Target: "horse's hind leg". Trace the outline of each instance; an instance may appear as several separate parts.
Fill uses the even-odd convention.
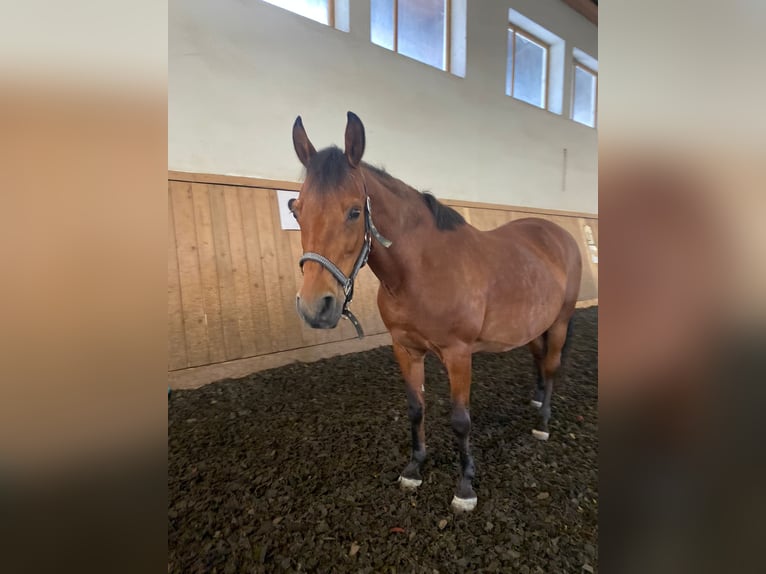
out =
[[[551,413],[551,399],[554,381],[561,365],[562,355],[569,333],[569,317],[558,321],[547,331],[545,354],[541,364],[542,379],[544,383],[544,392],[540,414],[540,423],[538,428],[531,430],[534,437],[546,441],[549,437],[549,429],[548,425]]]
[[[424,401],[424,352],[407,348],[395,342],[393,346],[394,354],[400,366],[406,385],[406,390],[408,405],[408,415],[411,425],[412,447],[412,458],[401,474],[399,480],[400,486],[404,489],[415,489],[422,484],[421,469],[426,457],[426,447],[424,425],[425,406]]]
[[[536,379],[534,393],[530,403],[534,408],[541,408],[545,393],[545,384],[543,376],[543,361],[545,357],[546,343],[546,338],[544,334],[530,342],[528,346],[534,358],[536,370]]]

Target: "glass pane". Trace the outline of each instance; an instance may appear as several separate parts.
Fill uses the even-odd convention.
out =
[[[595,124],[595,103],[596,81],[595,76],[579,66],[575,66],[574,104],[573,109],[573,119],[578,122],[593,127]]]
[[[371,0],[371,41],[376,44],[392,50],[394,46],[394,0]]]
[[[441,69],[445,68],[445,6],[446,0],[398,0],[398,51],[402,54]]]
[[[514,72],[513,96],[530,104],[543,108],[545,104],[546,76],[546,63],[547,51],[544,47],[516,33],[516,49],[513,74]]]
[[[264,0],[267,2],[324,24],[329,24],[328,15],[328,0]]]
[[[512,85],[513,63],[513,43],[514,30],[509,29],[508,34],[507,66],[506,79],[506,95],[512,95]]]

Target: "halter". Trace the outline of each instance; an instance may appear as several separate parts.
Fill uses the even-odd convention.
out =
[[[370,198],[368,194],[365,181],[364,188],[366,201],[364,209],[365,231],[363,244],[350,275],[346,276],[333,262],[320,254],[306,251],[298,261],[302,271],[305,261],[312,261],[318,263],[333,275],[343,289],[345,297],[342,313],[353,325],[360,340],[364,335],[361,325],[349,308],[353,298],[354,282],[358,273],[366,264],[371,250],[373,237],[384,247],[388,248],[393,243],[381,235],[376,228],[372,220]]]

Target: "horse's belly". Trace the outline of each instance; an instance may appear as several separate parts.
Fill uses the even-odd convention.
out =
[[[563,293],[557,297],[546,300],[539,300],[531,299],[512,306],[494,305],[487,310],[481,332],[478,338],[477,345],[491,349],[497,348],[500,352],[525,345],[546,331],[553,323],[560,312],[563,301]]]
[[[475,353],[478,352],[483,352],[498,353],[508,351],[519,346],[500,341],[485,341],[479,340],[474,343],[472,351]]]

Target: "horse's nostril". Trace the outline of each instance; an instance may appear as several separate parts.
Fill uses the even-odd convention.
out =
[[[334,301],[334,296],[329,295],[322,298],[319,316],[324,317],[328,315],[332,309]]]

